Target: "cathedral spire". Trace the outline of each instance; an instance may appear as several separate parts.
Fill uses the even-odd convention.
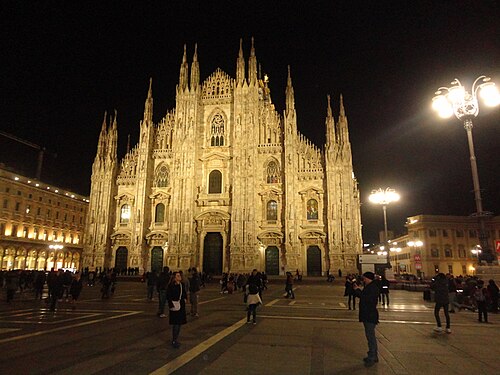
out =
[[[187,57],[186,46],[184,43],[184,50],[182,62],[180,69],[179,82],[179,87],[182,91],[183,90],[187,87],[188,83],[188,69]]]
[[[106,149],[107,137],[107,111],[105,111],[102,125],[100,134],[99,136],[98,145],[96,157],[102,157]]]
[[[191,67],[191,77],[190,86],[191,90],[195,90],[198,86],[200,81],[200,77],[199,64],[197,56],[197,44],[195,44],[195,48],[193,57],[193,61]]]
[[[249,61],[248,76],[250,86],[251,85],[255,85],[257,82],[257,61],[255,53],[254,40],[253,36],[251,39],[251,49]]]
[[[286,92],[285,91],[286,97],[286,114],[288,114],[291,112],[295,111],[294,92],[292,84],[292,82],[290,70],[290,66],[288,66],[288,74]]]
[[[327,115],[325,123],[326,125],[326,142],[327,148],[331,148],[336,141],[334,117],[333,116],[331,106],[331,100],[330,95],[327,95]]]
[[[152,78],[150,78],[150,80],[148,92],[147,97],[145,103],[144,113],[143,120],[144,123],[152,123],[153,115],[153,107],[152,86]]]
[[[107,152],[108,158],[112,161],[116,160],[117,156],[117,110],[115,109],[114,119],[110,120],[111,125],[110,130],[108,133],[107,148]]]
[[[237,85],[241,85],[245,79],[245,64],[242,45],[243,42],[241,38],[240,41],[240,46],[237,60],[236,77],[236,83]]]
[[[340,101],[339,118],[338,123],[339,143],[344,144],[348,144],[349,142],[348,125],[347,117],[345,113],[345,110],[343,102],[343,97],[341,93],[340,97]]]

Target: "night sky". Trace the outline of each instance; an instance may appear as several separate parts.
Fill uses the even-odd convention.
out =
[[[278,111],[282,114],[288,64],[291,68],[300,131],[321,148],[325,141],[326,95],[332,94],[334,114],[338,117],[338,98],[342,92],[349,122],[354,168],[361,192],[364,241],[377,241],[379,231],[383,229],[382,209],[369,203],[368,196],[372,189],[390,187],[400,192],[402,200],[388,207],[389,229],[402,234],[406,217],[419,214],[445,214],[468,215],[475,211],[466,134],[458,119],[440,120],[429,108],[435,89],[448,84],[457,76],[468,88],[477,76],[484,74],[500,85],[500,14],[498,1],[369,1],[214,1],[186,2],[164,1],[157,7],[143,1],[73,1],[5,1],[0,7],[1,73],[0,130],[45,147],[56,156],[47,153],[41,180],[89,195],[91,170],[104,111],[118,110],[119,156],[124,156],[129,133],[132,147],[137,141],[149,80],[153,78],[154,119],[157,123],[174,105],[183,45],[187,44],[189,63],[197,42],[202,81],[219,67],[235,78],[239,39],[243,38],[245,60],[249,57],[250,37],[254,37],[257,58],[263,73],[269,74],[272,99]],[[500,108],[490,109],[482,106],[473,131],[485,210],[500,213],[499,143]],[[36,150],[0,137],[0,161],[29,176],[35,175]]]

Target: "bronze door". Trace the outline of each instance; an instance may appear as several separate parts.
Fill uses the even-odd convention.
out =
[[[217,232],[210,232],[206,234],[204,241],[203,264],[203,271],[212,275],[222,275],[223,248],[223,242],[222,235]]]
[[[310,276],[321,276],[322,271],[321,260],[321,251],[319,247],[317,246],[310,246],[307,250],[307,275]]]
[[[151,271],[156,271],[161,272],[163,268],[163,250],[160,246],[156,246],[152,249],[151,254]]]
[[[270,246],[266,248],[265,253],[265,272],[269,275],[279,275],[279,249],[275,246]]]
[[[128,251],[129,250],[125,247],[119,247],[116,252],[115,263],[115,269],[121,271],[127,269]]]

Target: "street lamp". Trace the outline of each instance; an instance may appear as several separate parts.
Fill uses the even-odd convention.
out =
[[[385,233],[384,243],[387,243],[388,239],[387,216],[387,205],[393,202],[399,201],[400,196],[395,190],[388,187],[384,190],[380,188],[376,190],[372,190],[372,191],[368,199],[373,203],[382,205],[383,209],[384,219],[384,235]]]
[[[399,275],[400,273],[398,262],[398,254],[403,250],[399,247],[391,247],[390,250],[391,252],[395,252],[396,254],[395,261],[396,259],[396,274]],[[394,245],[397,245],[397,243],[394,243]]]
[[[476,245],[471,251],[472,255],[473,253],[475,257],[479,258],[479,256],[482,252],[481,246],[480,245]]]
[[[454,114],[459,120],[463,121],[467,135],[468,141],[476,207],[476,215],[479,220],[480,231],[479,236],[483,252],[480,260],[484,260],[491,263],[495,258],[489,246],[484,219],[491,214],[483,210],[481,196],[477,166],[473,143],[472,132],[473,124],[472,119],[478,116],[479,110],[478,91],[484,104],[492,107],[500,104],[500,94],[497,88],[490,78],[483,75],[477,78],[474,82],[470,94],[457,78],[453,80],[450,87],[440,87],[436,93],[432,101],[432,106],[442,118],[449,118]]]

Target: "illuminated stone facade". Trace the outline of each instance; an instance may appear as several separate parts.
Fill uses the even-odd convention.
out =
[[[478,261],[477,255],[471,252],[479,243],[478,235],[479,225],[476,217],[467,216],[420,215],[407,218],[407,224],[408,234],[394,239],[392,248],[401,248],[401,253],[391,252],[391,263],[394,267],[395,273],[398,267],[401,273],[408,273],[429,278],[434,276],[437,272],[450,273],[456,276],[461,275],[475,275]],[[486,227],[491,248],[500,256],[496,249],[500,240],[500,216],[490,217],[486,222]],[[408,242],[422,241],[422,247],[408,246]]]
[[[334,120],[328,98],[325,128],[327,143],[322,151],[299,133],[290,70],[286,90],[286,108],[282,116],[277,112],[271,98],[267,75],[259,78],[253,41],[247,68],[241,44],[236,64],[236,79],[218,69],[201,83],[196,48],[190,69],[184,52],[176,94],[176,107],[167,113],[159,123],[153,123],[153,99],[151,82],[145,105],[144,115],[139,127],[139,143],[119,162],[116,155],[117,135],[116,115],[110,120],[104,118],[93,169],[89,213],[85,231],[84,265],[91,267],[138,267],[141,271],[159,268],[166,265],[174,269],[186,269],[193,265],[215,275],[224,271],[247,272],[255,268],[276,274],[298,269],[306,275],[324,275],[329,270],[353,271],[356,267],[356,258],[362,248],[359,190],[353,171],[347,119],[341,97],[338,121]]]
[[[37,180],[33,180],[0,167],[0,260],[1,270],[20,269],[35,269],[39,270],[55,268],[64,268],[79,269],[81,265],[82,243],[82,237],[88,205],[88,198]]]

